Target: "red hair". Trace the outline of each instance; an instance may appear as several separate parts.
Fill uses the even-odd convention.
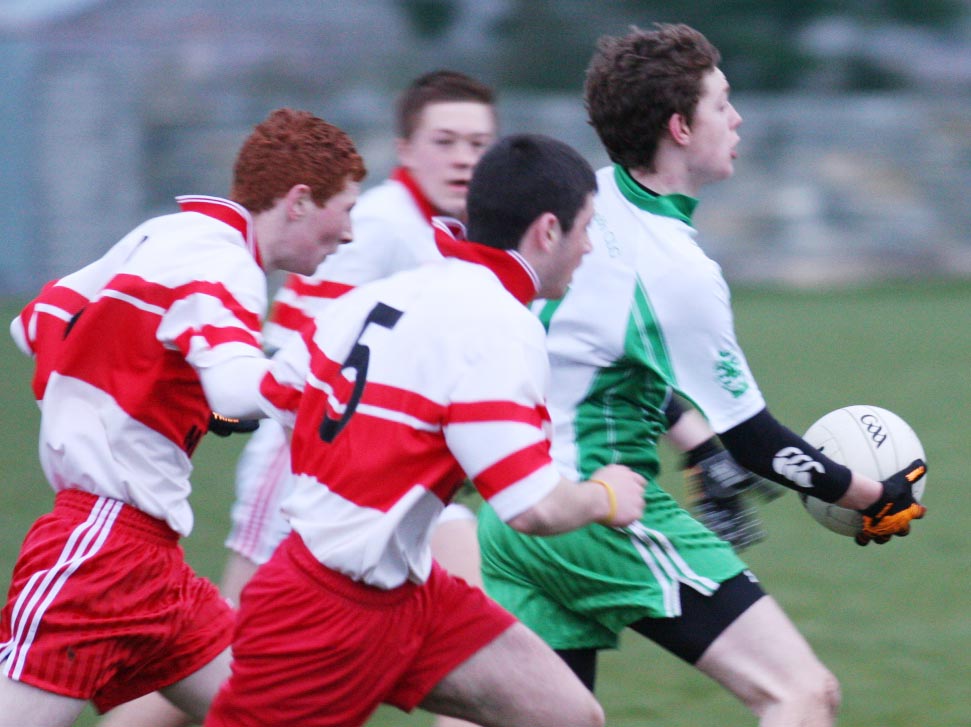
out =
[[[345,132],[308,112],[283,108],[273,111],[263,122],[256,126],[239,151],[234,168],[231,198],[254,214],[269,209],[296,184],[307,184],[315,203],[322,206],[331,197],[342,190],[349,179],[358,182],[365,177],[366,168],[352,141]]]

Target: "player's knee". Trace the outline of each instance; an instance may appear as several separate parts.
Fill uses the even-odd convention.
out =
[[[837,678],[820,664],[816,669],[806,670],[796,675],[778,690],[769,695],[768,703],[780,704],[787,712],[807,714],[825,714],[834,719],[841,704],[841,689]]]
[[[604,727],[605,723],[605,715],[601,705],[591,693],[586,703],[585,710],[578,714],[577,724],[589,727]]]
[[[542,717],[535,715],[530,719],[529,724],[534,725],[542,723],[561,727],[565,725],[580,727],[605,727],[605,715],[602,707],[593,694],[578,685],[576,691],[562,691],[554,706],[549,704],[542,712]]]
[[[837,677],[827,670],[823,679],[823,699],[825,704],[828,708],[831,715],[835,717],[838,712],[841,705],[841,687]]]
[[[803,682],[801,698],[819,706],[834,717],[839,707],[841,699],[840,694],[840,686],[836,677],[822,666]]]

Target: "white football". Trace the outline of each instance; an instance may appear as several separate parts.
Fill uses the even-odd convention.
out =
[[[879,481],[885,480],[917,459],[926,459],[923,446],[912,428],[896,414],[883,408],[865,405],[852,405],[829,412],[811,425],[804,436],[805,440],[834,461]],[[828,529],[842,535],[855,536],[862,528],[862,516],[857,511],[840,507],[806,495],[799,495],[806,510],[815,520]],[[926,475],[914,484],[913,491],[918,501],[923,497],[926,481]]]

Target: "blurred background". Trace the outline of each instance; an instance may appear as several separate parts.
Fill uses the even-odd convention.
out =
[[[964,202],[971,175],[971,4],[966,0],[861,0],[857,2],[766,0],[289,0],[0,0],[0,214],[4,227],[0,293],[22,295],[92,259],[145,217],[173,210],[177,193],[227,195],[232,161],[240,141],[271,109],[285,105],[309,109],[350,132],[372,171],[365,185],[379,182],[392,164],[391,107],[397,91],[417,74],[440,66],[462,70],[498,87],[503,131],[542,131],[577,146],[596,166],[607,161],[585,119],[581,100],[582,76],[597,37],[658,21],[684,21],[700,29],[720,48],[743,122],[736,178],[707,190],[697,218],[707,250],[724,265],[729,280],[804,286],[841,285],[864,279],[971,277],[971,206]]]

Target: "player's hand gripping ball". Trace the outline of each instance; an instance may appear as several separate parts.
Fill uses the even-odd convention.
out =
[[[925,508],[920,504],[926,485],[925,451],[915,432],[902,418],[892,412],[875,406],[853,405],[834,410],[816,421],[806,432],[803,438],[833,460],[865,475],[884,483],[885,491],[881,498],[863,512],[845,508],[805,495],[800,496],[807,511],[819,523],[831,531],[855,538],[862,546],[871,541],[884,543],[893,535],[906,535],[909,530],[909,521],[923,516]]]

